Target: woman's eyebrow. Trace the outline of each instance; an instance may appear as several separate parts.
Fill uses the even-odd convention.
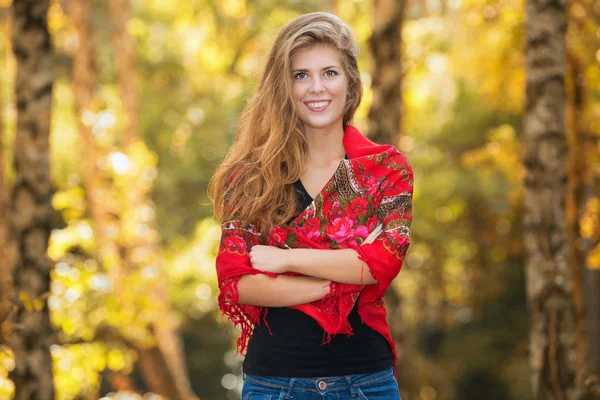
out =
[[[295,69],[291,71],[293,72],[308,72],[309,70],[310,69],[303,68],[301,69]],[[341,67],[334,65],[330,65],[332,66],[329,66],[322,68],[323,71],[329,69],[335,68],[339,68]]]

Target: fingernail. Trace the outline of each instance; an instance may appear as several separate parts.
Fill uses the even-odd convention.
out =
[[[383,227],[383,223],[381,223],[374,229],[381,229]]]

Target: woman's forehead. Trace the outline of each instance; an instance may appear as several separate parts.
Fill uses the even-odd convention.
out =
[[[300,49],[291,57],[291,65],[293,70],[297,69],[316,70],[326,69],[328,67],[341,67],[341,59],[340,52],[330,45],[324,44],[320,44],[309,47]]]

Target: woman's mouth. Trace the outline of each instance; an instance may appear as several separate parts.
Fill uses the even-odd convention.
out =
[[[320,112],[323,111],[328,108],[329,103],[330,104],[331,100],[325,100],[321,101],[316,101],[306,102],[304,103],[310,111],[316,112]]]

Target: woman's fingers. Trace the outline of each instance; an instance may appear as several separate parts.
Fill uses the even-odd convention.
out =
[[[377,236],[380,231],[381,230],[376,228],[373,232],[370,233],[368,237],[364,240],[363,244],[368,244],[373,242]]]
[[[363,242],[363,244],[368,244],[373,242],[381,232],[383,224],[379,224],[367,237]]]
[[[379,232],[381,228],[379,227],[381,226],[377,226],[367,237],[365,240],[365,241],[372,242],[375,238]]]

